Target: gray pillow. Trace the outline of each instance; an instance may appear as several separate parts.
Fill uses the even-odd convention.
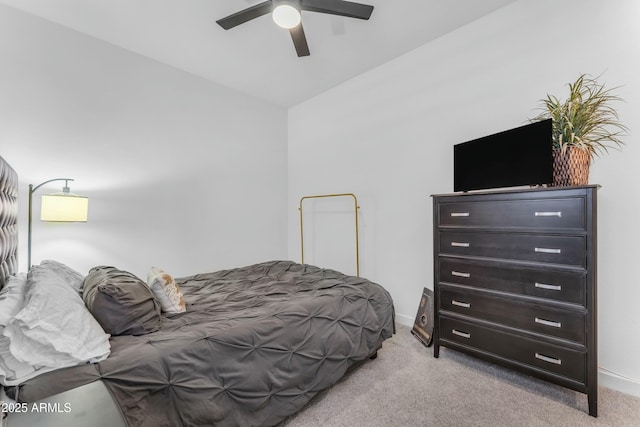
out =
[[[85,279],[83,287],[83,298],[89,310],[107,333],[114,335],[143,335],[158,330],[161,322],[161,307],[146,283],[131,273],[108,266],[99,266],[91,269]]]

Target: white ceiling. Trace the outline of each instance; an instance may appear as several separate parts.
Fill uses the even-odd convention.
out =
[[[255,4],[262,0],[0,0],[0,2],[204,78],[284,107],[292,106],[460,27],[517,0],[360,0],[375,7],[370,20],[366,21],[303,11],[303,23],[312,56],[297,58],[288,30],[278,28],[268,15],[256,19],[227,31],[216,25],[216,20]]]

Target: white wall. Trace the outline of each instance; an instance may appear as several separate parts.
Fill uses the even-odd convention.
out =
[[[85,224],[46,224],[37,219],[41,194],[60,191],[63,183],[53,183],[40,189],[34,199],[33,262],[56,258],[83,272],[96,265],[106,264],[129,270],[144,278],[152,264],[179,276],[286,257],[286,111],[100,41],[4,6],[0,6],[0,154],[16,168],[20,178],[20,270],[26,270],[27,185],[59,177],[72,177],[71,190],[89,197],[89,221]]]
[[[394,297],[399,321],[412,325],[423,286],[432,287],[432,218],[430,194],[452,192],[452,144],[522,125],[537,114],[538,101],[549,93],[562,95],[580,73],[604,74],[601,80],[611,87],[621,85],[618,93],[627,101],[617,107],[621,118],[632,130],[624,150],[598,159],[592,168],[591,182],[603,185],[599,195],[599,353],[602,383],[640,395],[640,341],[636,327],[640,320],[636,305],[640,298],[640,285],[635,269],[640,233],[636,219],[640,208],[639,178],[640,144],[635,118],[640,114],[640,4],[635,0],[549,0],[531,1],[521,0],[289,110],[289,258],[299,258],[299,232],[295,208],[303,195],[354,191],[360,199],[362,275],[384,285]]]

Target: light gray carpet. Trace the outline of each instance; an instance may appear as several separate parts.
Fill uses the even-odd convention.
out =
[[[400,325],[395,336],[384,343],[377,359],[368,362],[355,370],[331,389],[320,394],[297,414],[281,423],[281,427],[335,427],[440,426],[503,426],[507,427],[530,426],[640,426],[640,398],[627,395],[603,387],[599,389],[599,418],[588,416],[586,395],[514,372],[442,347],[439,359],[433,358],[433,347],[425,348],[410,333],[410,328]]]

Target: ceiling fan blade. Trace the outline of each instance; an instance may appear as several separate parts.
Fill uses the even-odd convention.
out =
[[[307,42],[303,28],[302,23],[299,24],[299,25],[289,30],[297,53],[298,57],[309,56],[310,54],[309,48]]]
[[[220,19],[216,21],[221,27],[227,30],[256,18],[272,12],[272,0],[268,0]]]
[[[337,15],[354,18],[368,20],[370,17],[374,8],[373,6],[364,4],[340,0],[302,0],[301,8],[304,10]]]

